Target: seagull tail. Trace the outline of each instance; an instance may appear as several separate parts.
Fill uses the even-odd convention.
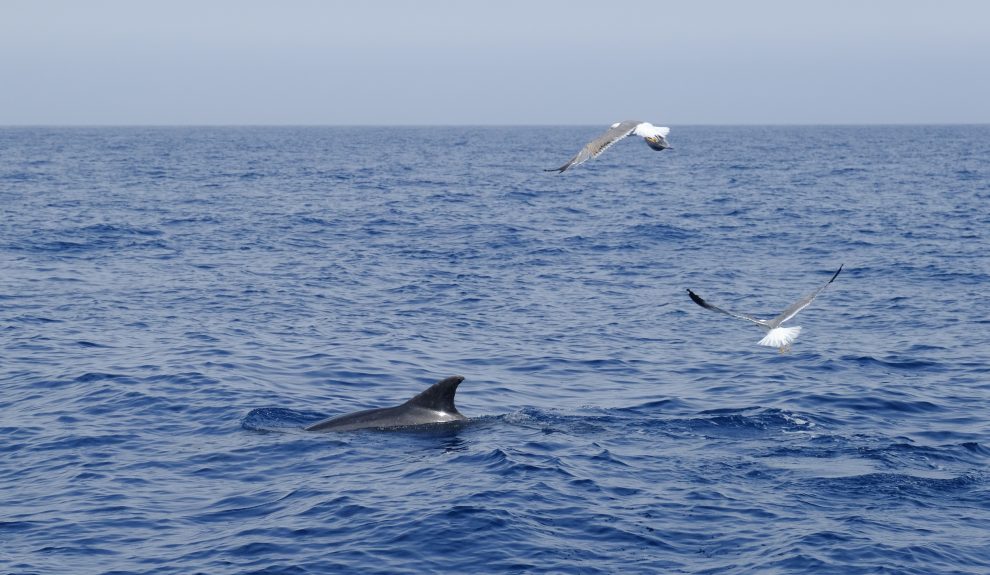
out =
[[[770,330],[764,338],[758,342],[761,346],[775,347],[779,348],[788,346],[797,338],[802,329],[799,325],[794,327],[778,327]]]

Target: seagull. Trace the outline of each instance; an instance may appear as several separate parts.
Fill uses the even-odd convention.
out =
[[[801,326],[789,327],[781,327],[783,323],[791,319],[810,304],[828,285],[832,283],[842,270],[843,266],[841,266],[828,281],[811,294],[796,302],[772,319],[758,319],[747,315],[734,313],[720,308],[708,303],[690,289],[687,290],[692,300],[701,307],[737,318],[750,321],[755,323],[768,331],[765,337],[759,341],[759,345],[778,348],[781,353],[787,352],[790,348],[791,343],[797,338],[801,331]]]
[[[544,170],[550,172],[554,171],[561,173],[570,168],[598,156],[618,141],[632,134],[643,138],[652,149],[660,151],[671,147],[665,138],[671,129],[667,127],[657,127],[648,122],[632,121],[624,121],[612,124],[609,130],[587,144],[569,161],[561,167]]]

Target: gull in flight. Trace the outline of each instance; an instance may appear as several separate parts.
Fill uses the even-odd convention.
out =
[[[671,147],[665,138],[671,129],[667,127],[657,127],[648,122],[630,121],[623,121],[611,125],[610,129],[600,136],[587,144],[570,160],[560,167],[546,170],[561,173],[570,168],[598,156],[618,141],[630,135],[642,136],[646,142],[653,150],[660,151]]]
[[[755,323],[768,331],[765,337],[759,341],[759,345],[778,348],[781,353],[788,351],[792,342],[797,338],[801,331],[801,326],[789,327],[784,327],[780,325],[791,319],[810,304],[826,287],[834,281],[841,271],[843,266],[840,267],[828,281],[811,294],[796,302],[772,319],[758,319],[747,315],[731,312],[720,308],[708,303],[699,296],[689,289],[687,290],[692,300],[701,307]]]

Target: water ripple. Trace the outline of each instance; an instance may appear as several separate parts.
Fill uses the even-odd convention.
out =
[[[559,142],[585,142],[587,128],[1,128],[0,170],[0,491],[0,573],[351,573],[497,572],[520,573],[990,573],[985,533],[988,520],[990,321],[983,291],[990,273],[987,239],[990,132],[983,126],[929,126],[919,148],[917,127],[698,127],[677,127],[677,150],[658,154],[637,145],[556,176],[539,171],[559,160]],[[303,428],[330,415],[402,403],[443,376],[465,374],[456,399],[467,423],[410,430],[310,433]],[[799,318],[804,332],[787,355],[759,347],[759,330],[698,308],[685,295],[689,287],[738,312],[772,315],[823,280],[842,262],[846,271]]]

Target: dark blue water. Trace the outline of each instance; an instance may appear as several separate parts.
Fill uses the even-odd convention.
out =
[[[990,573],[990,237],[990,127],[674,127],[663,154],[631,139],[562,176],[540,171],[565,162],[599,128],[351,128],[1,129],[0,148],[0,572],[5,573],[758,573]],[[457,406],[473,420],[465,425],[400,432],[306,433],[300,428],[332,414],[402,402],[441,377],[463,374]],[[844,262],[843,275],[792,323],[805,328],[788,355],[758,346],[759,328],[694,306],[684,288],[736,311],[769,316],[823,283]]]

